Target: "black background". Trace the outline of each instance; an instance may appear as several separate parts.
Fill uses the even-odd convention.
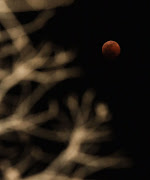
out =
[[[49,23],[44,31],[45,37],[57,44],[64,47],[66,50],[71,48],[77,50],[77,57],[73,63],[83,68],[84,74],[81,78],[74,80],[68,80],[59,85],[59,91],[57,94],[55,88],[54,92],[57,97],[72,91],[75,91],[82,94],[87,88],[91,88],[95,89],[97,96],[97,101],[104,101],[108,104],[113,115],[112,123],[116,137],[116,143],[118,147],[120,147],[130,156],[134,163],[134,168],[117,171],[104,171],[93,176],[90,178],[102,177],[108,179],[116,178],[123,179],[130,177],[145,179],[148,179],[148,171],[149,157],[148,152],[149,128],[148,124],[149,120],[149,79],[148,44],[148,24],[147,5],[143,0],[141,3],[128,0],[124,1],[94,0],[77,0],[73,5],[66,7],[56,9],[56,15]],[[104,59],[101,52],[101,47],[106,40],[115,40],[120,44],[121,50],[121,54],[116,60],[110,61]]]

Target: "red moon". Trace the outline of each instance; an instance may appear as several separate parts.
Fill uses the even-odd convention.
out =
[[[120,51],[121,51],[119,44],[115,41],[110,40],[110,41],[105,42],[102,47],[102,52],[103,56],[107,58],[108,59],[114,59],[118,56],[120,55]]]

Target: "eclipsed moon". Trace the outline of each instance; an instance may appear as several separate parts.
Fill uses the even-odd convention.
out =
[[[115,41],[110,40],[106,42],[105,42],[102,47],[102,52],[103,56],[107,58],[108,59],[114,59],[118,56],[120,55],[120,51],[121,51],[119,44]]]

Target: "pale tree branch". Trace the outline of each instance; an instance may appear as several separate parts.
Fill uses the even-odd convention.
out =
[[[0,46],[1,44],[0,55],[0,148],[0,179],[5,180],[85,180],[88,175],[106,168],[122,168],[130,165],[130,161],[125,157],[118,153],[111,153],[105,157],[92,154],[96,149],[102,147],[97,145],[110,140],[112,133],[107,123],[112,118],[107,104],[100,102],[94,104],[96,94],[93,89],[88,90],[80,96],[75,93],[68,96],[61,97],[61,102],[57,97],[53,97],[52,91],[58,90],[58,96],[62,90],[56,85],[61,82],[64,87],[63,81],[81,76],[83,72],[72,63],[76,57],[77,53],[72,49],[67,50],[54,44],[47,39],[37,39],[41,42],[36,44],[32,38],[32,34],[36,33],[40,30],[44,28],[46,23],[49,23],[56,13],[55,8],[69,5],[75,1],[72,0],[0,0],[0,22],[2,26],[0,34]],[[19,17],[21,13],[30,13],[31,11],[38,14],[26,24]]]
[[[45,10],[49,9],[53,9],[60,6],[65,6],[70,4],[74,2],[74,0],[59,0],[55,1],[51,0],[22,0],[23,1],[17,0],[14,1],[10,0],[5,0],[9,8],[10,6],[11,10],[11,11],[16,12],[34,11]],[[10,12],[7,7],[3,4],[2,0],[0,2],[0,12],[3,13],[10,13]]]

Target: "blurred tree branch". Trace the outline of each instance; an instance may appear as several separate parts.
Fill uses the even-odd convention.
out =
[[[114,153],[104,157],[93,155],[88,147],[95,147],[95,142],[102,143],[110,138],[110,130],[107,126],[107,122],[112,118],[108,107],[105,103],[98,103],[93,107],[95,95],[94,91],[88,90],[83,94],[80,104],[78,95],[69,95],[65,100],[64,106],[70,114],[68,115],[60,106],[58,102],[47,97],[44,102],[46,105],[41,104],[42,98],[58,83],[70,78],[75,78],[80,76],[82,72],[79,68],[70,65],[65,67],[75,59],[76,53],[72,50],[63,50],[63,48],[57,47],[48,41],[41,41],[40,45],[34,46],[31,34],[44,27],[45,23],[49,21],[55,14],[55,8],[68,5],[74,2],[73,0],[0,0],[0,22],[3,28],[0,33],[0,41],[1,45],[0,56],[0,119],[0,154],[2,157],[0,161],[1,180],[43,180],[83,180],[90,174],[105,168],[114,167],[127,166],[130,164],[128,159],[123,157],[118,153]],[[22,13],[26,12],[30,13],[31,11],[35,11],[39,12],[37,16],[29,22],[24,25],[17,17],[16,13]],[[53,150],[54,142],[63,146],[59,152],[50,150],[45,151],[42,145],[43,141],[47,146],[50,145]],[[43,169],[38,171],[38,164],[45,163]],[[79,163],[79,167],[74,170],[75,165]],[[11,59],[12,57],[12,64],[7,66]],[[35,143],[36,139],[42,144]],[[32,166],[37,169],[32,171]],[[88,145],[83,148],[84,143]],[[36,104],[39,108],[35,108]],[[13,90],[17,88],[20,90]],[[36,111],[33,111],[34,107]]]

